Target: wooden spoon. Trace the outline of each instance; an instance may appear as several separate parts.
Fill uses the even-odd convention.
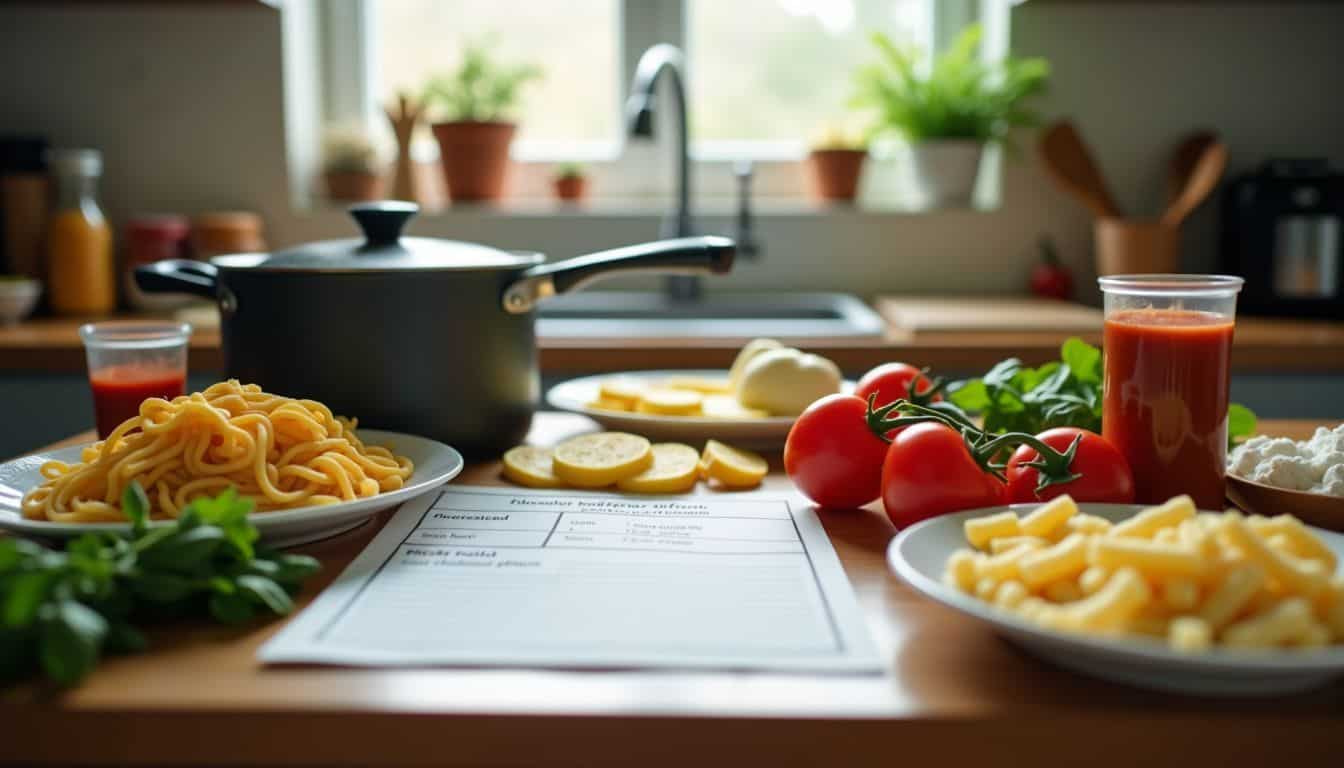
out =
[[[1049,174],[1061,187],[1075,196],[1099,217],[1117,217],[1121,215],[1119,208],[1109,191],[1089,149],[1084,143],[1071,122],[1067,120],[1060,120],[1048,128],[1042,135],[1038,145],[1038,151]]]
[[[1167,183],[1167,204],[1169,205],[1176,200],[1187,185],[1199,159],[1208,147],[1218,141],[1217,135],[1211,131],[1199,131],[1190,134],[1180,141],[1174,149],[1169,161]]]
[[[1217,185],[1226,167],[1227,157],[1226,147],[1220,142],[1215,141],[1203,150],[1187,183],[1178,196],[1171,202],[1161,218],[1162,224],[1172,227],[1178,227],[1187,216],[1207,198]]]

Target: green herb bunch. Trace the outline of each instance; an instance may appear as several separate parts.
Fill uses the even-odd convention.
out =
[[[438,112],[441,118],[450,121],[495,121],[501,119],[516,106],[523,85],[542,76],[541,70],[533,64],[505,64],[494,59],[489,43],[477,42],[465,45],[460,66],[454,72],[431,77],[423,93],[423,102]]]
[[[226,624],[244,623],[260,613],[283,615],[293,610],[292,593],[321,566],[312,557],[267,551],[256,546],[258,531],[246,518],[253,505],[230,488],[216,498],[193,501],[174,522],[151,528],[148,524],[149,502],[139,484],[132,484],[123,495],[122,505],[133,526],[129,536],[110,533],[86,534],[67,543],[65,551],[53,551],[23,539],[0,539],[0,683],[25,679],[39,670],[63,686],[77,684],[94,668],[103,654],[133,652],[146,648],[145,636],[131,622],[136,621],[207,614]]]
[[[1070,426],[1101,432],[1102,402],[1102,351],[1073,336],[1063,343],[1059,361],[1050,362],[1038,368],[1025,367],[1018,358],[1009,358],[997,364],[981,378],[955,382],[948,387],[948,400],[964,410],[981,416],[987,432],[1019,431],[1034,434],[1053,427]],[[1228,419],[1229,444],[1254,433],[1257,419],[1251,410],[1234,402],[1229,408]]]
[[[897,132],[911,142],[933,139],[972,139],[984,142],[1005,140],[1012,128],[1037,124],[1040,118],[1023,103],[1044,89],[1049,73],[1049,65],[1043,58],[1007,58],[996,64],[983,63],[978,55],[982,33],[980,25],[969,25],[946,52],[935,58],[927,75],[919,72],[919,53],[915,48],[898,46],[884,33],[874,32],[871,39],[879,54],[878,60],[856,71],[854,105],[876,110],[881,129]]]

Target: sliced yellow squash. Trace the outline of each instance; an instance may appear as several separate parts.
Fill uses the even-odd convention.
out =
[[[729,394],[733,391],[730,382],[725,378],[721,379],[696,376],[674,376],[667,379],[662,383],[663,387],[670,389],[690,390],[704,394]]]
[[[504,454],[502,461],[502,473],[508,479],[521,485],[537,488],[556,488],[563,487],[563,483],[553,472],[553,449],[526,445],[521,445],[511,449]]]
[[[693,447],[676,443],[652,444],[653,464],[640,474],[618,481],[617,486],[621,491],[656,494],[683,493],[694,487],[699,478],[699,455]]]
[[[710,480],[716,481],[724,487],[735,488],[750,488],[760,484],[768,472],[768,464],[764,458],[753,452],[732,447],[715,440],[708,440],[701,457],[704,475]]]
[[[553,472],[563,482],[579,488],[601,488],[641,473],[653,464],[653,455],[649,441],[640,436],[619,432],[603,432],[579,436],[565,441],[555,447],[553,453]]]
[[[682,416],[699,415],[703,396],[695,391],[661,388],[654,388],[646,391],[635,407],[636,412],[663,415]]]
[[[770,415],[764,410],[751,408],[741,405],[734,395],[726,394],[705,395],[701,405],[702,412],[705,417],[728,419],[751,419],[766,418]]]

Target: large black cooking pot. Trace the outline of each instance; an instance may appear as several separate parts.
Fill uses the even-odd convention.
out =
[[[226,375],[280,394],[321,400],[339,414],[358,418],[363,425],[425,435],[451,444],[469,455],[491,454],[520,441],[528,431],[540,390],[533,310],[539,299],[576,288],[596,277],[639,270],[672,273],[725,273],[731,269],[735,244],[723,237],[695,237],[646,243],[545,264],[541,253],[504,251],[480,244],[400,236],[405,223],[419,210],[413,203],[377,202],[350,208],[365,238],[317,242],[281,252],[221,255],[206,262],[169,259],[136,268],[136,283],[147,292],[189,292],[215,299],[219,305]]]

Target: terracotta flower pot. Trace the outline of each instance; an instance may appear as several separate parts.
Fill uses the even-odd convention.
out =
[[[378,174],[354,171],[329,171],[324,174],[328,197],[333,200],[348,201],[366,201],[380,199],[382,195],[383,180]]]
[[[815,192],[822,200],[852,202],[856,196],[864,162],[867,156],[866,150],[848,149],[819,149],[810,151],[808,162]]]
[[[449,197],[453,201],[491,201],[501,199],[509,157],[509,147],[516,128],[513,123],[497,122],[457,121],[432,124],[432,131],[439,146],[441,162]]]
[[[574,202],[581,201],[586,198],[588,189],[588,178],[583,176],[566,176],[553,179],[554,193],[559,200]]]

